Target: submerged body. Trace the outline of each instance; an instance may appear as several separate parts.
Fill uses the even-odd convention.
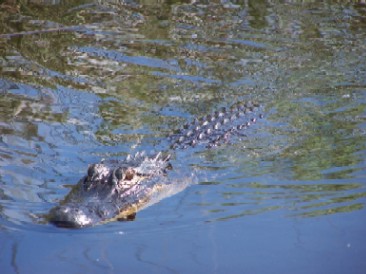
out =
[[[61,227],[77,228],[99,224],[114,220],[126,220],[133,219],[136,212],[164,198],[185,189],[184,183],[179,185],[169,182],[167,174],[172,167],[169,162],[170,157],[174,150],[203,145],[207,148],[211,148],[227,142],[231,136],[239,136],[249,126],[257,120],[252,114],[258,109],[259,105],[248,102],[235,104],[229,109],[223,108],[213,114],[194,120],[175,133],[168,137],[171,144],[167,152],[148,157],[142,153],[138,153],[133,157],[129,156],[123,161],[106,162],[90,165],[86,175],[74,186],[70,192],[59,205],[51,209],[47,217],[50,222]]]

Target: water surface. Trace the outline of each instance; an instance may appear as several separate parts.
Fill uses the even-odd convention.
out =
[[[255,1],[171,1],[160,3],[149,1],[30,1],[15,5],[9,1],[1,4],[0,43],[0,240],[0,266],[4,273],[122,273],[365,273],[365,243],[366,164],[365,157],[366,125],[366,6],[362,3],[345,4],[329,1],[318,3]],[[214,150],[188,149],[174,153],[172,181],[191,184],[185,190],[138,213],[134,222],[116,222],[81,230],[60,229],[43,222],[40,216],[56,205],[84,175],[89,164],[110,158],[121,158],[142,150],[168,150],[165,136],[188,121],[239,101],[247,100],[261,102],[264,117],[240,137]]]

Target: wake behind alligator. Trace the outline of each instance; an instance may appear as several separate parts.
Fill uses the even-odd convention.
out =
[[[169,148],[153,156],[147,156],[142,152],[132,156],[127,156],[125,160],[111,161],[105,161],[97,164],[93,164],[88,167],[87,174],[75,185],[58,206],[52,208],[46,217],[48,221],[60,227],[78,228],[100,224],[115,220],[130,220],[134,219],[136,212],[160,200],[183,190],[188,184],[169,181],[168,174],[172,168],[169,160],[176,149],[186,149],[192,147],[203,146],[208,149],[219,146],[245,134],[245,130],[252,124],[256,122],[257,117],[262,118],[262,114],[258,114],[259,104],[251,102],[237,103],[228,108],[222,108],[214,113],[188,123],[168,137]]]

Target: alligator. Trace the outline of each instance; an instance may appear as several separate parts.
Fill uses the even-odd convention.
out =
[[[86,175],[78,182],[58,205],[50,210],[46,217],[49,222],[59,227],[74,228],[80,228],[104,223],[116,220],[133,220],[138,211],[164,198],[172,195],[182,190],[187,186],[183,183],[177,184],[170,182],[167,175],[173,169],[170,160],[176,150],[202,146],[209,149],[229,142],[234,137],[245,135],[245,129],[255,122],[258,117],[262,119],[263,115],[259,114],[260,104],[250,102],[237,102],[229,108],[223,108],[199,119],[196,118],[171,134],[167,137],[169,148],[164,151],[149,156],[142,152],[138,152],[134,156],[128,155],[124,160],[111,160],[89,165]]]

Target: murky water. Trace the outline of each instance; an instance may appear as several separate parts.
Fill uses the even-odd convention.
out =
[[[150,1],[24,1],[18,4],[6,0],[0,7],[0,191],[0,266],[2,273],[101,273],[364,273],[365,269],[366,157],[366,6],[363,1],[346,4],[336,2],[304,3],[293,1],[277,4],[267,1],[172,1],[161,3]],[[41,222],[39,217],[59,202],[85,173],[88,165],[104,158],[119,158],[138,151],[166,149],[165,136],[196,116],[201,116],[241,100],[255,100],[263,105],[264,118],[232,142],[213,150],[200,149],[179,151],[174,155],[172,180],[192,183],[185,190],[138,213],[134,222],[115,222],[83,230],[60,229]]]

